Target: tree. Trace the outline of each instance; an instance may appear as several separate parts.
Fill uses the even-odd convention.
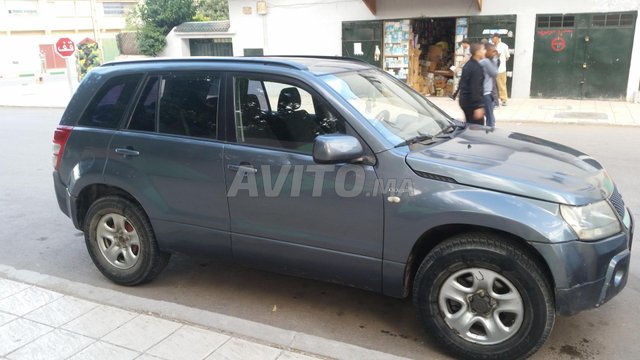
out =
[[[166,44],[166,37],[174,27],[184,22],[189,21],[196,15],[196,6],[193,0],[146,0],[136,6],[130,18],[131,22],[136,25],[137,30],[136,34],[136,38],[140,52],[145,55],[151,56],[155,56],[163,50]]]
[[[200,21],[223,20],[229,20],[229,13],[228,0],[201,0],[198,2],[196,18],[193,18]]]

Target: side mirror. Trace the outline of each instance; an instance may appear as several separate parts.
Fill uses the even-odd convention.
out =
[[[321,135],[316,137],[313,144],[313,158],[316,163],[326,164],[350,162],[362,157],[364,152],[363,148],[359,140],[352,136],[340,134],[334,134],[330,135]]]

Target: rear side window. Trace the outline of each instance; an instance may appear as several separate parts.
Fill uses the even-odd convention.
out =
[[[160,78],[158,77],[152,77],[147,81],[142,94],[131,117],[128,129],[143,131],[156,132],[156,117],[158,101],[158,97]]]
[[[83,115],[79,120],[78,125],[91,127],[108,128],[116,128],[120,122],[126,110],[134,95],[137,86],[142,76],[130,75],[125,76],[116,77],[106,82],[98,92],[88,106]]]
[[[175,74],[177,75],[163,76],[160,80],[158,86],[159,112],[158,121],[158,131],[162,133],[212,139],[216,138],[217,123],[220,83],[220,76],[216,74]]]

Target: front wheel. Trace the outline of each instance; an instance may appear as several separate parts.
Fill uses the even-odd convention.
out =
[[[158,247],[152,227],[145,213],[140,207],[121,197],[109,196],[96,200],[90,207],[85,218],[84,230],[86,246],[94,263],[104,276],[121,285],[136,285],[151,280],[165,268],[171,255],[161,252]]]
[[[435,247],[422,263],[416,275],[413,292],[415,305],[424,327],[445,349],[458,358],[472,359],[515,359],[528,357],[540,348],[548,336],[554,324],[555,314],[552,292],[540,265],[526,251],[511,240],[488,233],[470,233],[456,236]]]

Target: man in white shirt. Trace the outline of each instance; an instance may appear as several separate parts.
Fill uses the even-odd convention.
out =
[[[495,46],[498,53],[499,61],[498,76],[497,74],[496,81],[500,100],[502,106],[506,106],[508,97],[507,90],[507,75],[506,64],[510,57],[509,48],[506,44],[502,42],[499,34],[495,33],[493,36],[492,41]]]

